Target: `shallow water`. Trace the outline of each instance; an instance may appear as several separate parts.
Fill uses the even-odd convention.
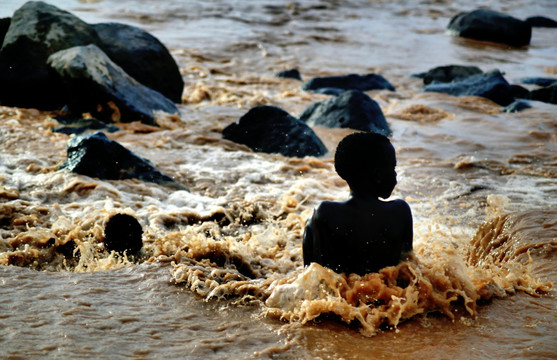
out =
[[[527,76],[555,77],[557,52],[556,30],[534,29],[531,47],[519,50],[451,37],[443,31],[450,18],[459,11],[485,5],[521,18],[540,14],[557,18],[557,4],[551,0],[507,2],[401,1],[203,2],[73,1],[56,2],[89,22],[118,21],[137,25],[153,33],[172,50],[186,82],[180,119],[161,115],[158,130],[136,124],[121,125],[123,131],[107,135],[155,164],[160,170],[188,188],[189,192],[136,181],[103,181],[56,170],[64,160],[68,136],[51,132],[54,114],[27,109],[0,107],[0,357],[5,358],[264,358],[384,359],[393,358],[493,358],[553,358],[557,352],[557,304],[555,300],[557,229],[557,114],[555,105],[533,102],[533,108],[517,114],[500,113],[501,108],[486,100],[422,92],[421,80],[409,76],[433,67],[453,63],[478,66],[484,71],[499,67],[512,84]],[[415,257],[402,264],[366,278],[346,278],[316,266],[302,270],[301,241],[304,223],[320,200],[344,200],[349,189],[336,175],[331,158],[337,143],[349,130],[314,128],[330,151],[325,157],[300,159],[249,152],[245,147],[220,139],[222,129],[255,105],[274,104],[296,115],[309,104],[327,97],[301,91],[300,82],[272,77],[275,72],[297,66],[305,79],[318,75],[377,72],[391,81],[398,90],[368,92],[380,104],[392,129],[398,160],[399,182],[393,196],[405,199],[413,209]],[[103,226],[109,215],[118,212],[134,214],[144,227],[144,251],[138,264],[102,252]],[[0,16],[8,16],[24,2],[10,0],[0,5]],[[384,305],[366,303],[365,294],[384,300]]]

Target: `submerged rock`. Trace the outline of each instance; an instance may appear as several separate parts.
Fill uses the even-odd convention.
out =
[[[341,95],[310,105],[300,116],[300,120],[305,121],[309,126],[318,125],[325,126],[331,128],[350,128],[358,130],[374,132],[388,136],[392,133],[378,104],[366,94],[357,90],[344,91]]]
[[[531,102],[529,102],[525,100],[519,99],[510,104],[503,109],[503,112],[509,113],[513,113],[520,112],[524,110],[532,107],[530,103]]]
[[[291,70],[287,70],[279,72],[275,75],[278,77],[285,78],[290,78],[294,79],[299,80],[301,81],[302,79],[301,75],[298,69],[289,69]]]
[[[119,65],[128,75],[147,87],[159,92],[169,99],[176,103],[180,103],[184,85],[178,66],[165,46],[156,38],[144,30],[129,25],[117,23],[103,23],[92,25],[100,39],[100,47],[112,61]]]
[[[461,80],[470,76],[479,74],[483,73],[482,70],[475,66],[448,65],[446,66],[442,66],[431,69],[424,73],[418,74],[414,76],[422,78],[424,85],[436,82],[446,83],[451,82],[455,80]]]
[[[452,33],[458,36],[479,40],[495,42],[517,47],[528,45],[530,43],[532,28],[530,24],[521,20],[499,12],[487,9],[478,9],[470,12],[461,12],[452,18],[448,26],[448,30]]]
[[[450,83],[436,83],[425,86],[425,91],[430,92],[437,92],[449,94],[457,96],[478,96],[487,98],[502,106],[508,105],[514,101],[512,94],[510,85],[499,71],[497,70],[488,73],[474,75],[459,81],[454,81]]]
[[[141,84],[126,73],[95,45],[90,45],[71,48],[57,52],[48,58],[48,63],[59,76],[68,92],[68,99],[73,100],[68,105],[71,110],[77,113],[88,112],[99,119],[128,122],[137,120],[150,125],[155,124],[155,111],[163,111],[169,113],[178,113],[178,110],[173,102],[157,92]]]
[[[309,126],[300,120],[292,116],[285,111],[277,107],[271,106],[258,106],[251,109],[236,122],[229,125],[223,129],[223,138],[246,145],[255,151],[269,153],[280,153],[286,156],[294,157],[315,156],[319,156],[324,155],[327,151],[326,147]]]
[[[553,20],[553,19],[541,16],[533,16],[535,17],[530,17],[525,20],[528,23],[533,27],[541,27],[556,28],[557,26],[557,21]]]
[[[172,178],[159,172],[149,161],[136,155],[115,141],[108,139],[104,133],[100,132],[83,136],[77,136],[68,140],[67,151],[67,161],[59,168],[68,170],[75,173],[107,180],[121,180],[135,178],[140,180],[164,185],[171,184],[176,184]]]
[[[511,95],[514,98],[525,99],[529,99],[530,97],[530,91],[527,89],[519,85],[513,84],[514,85],[510,85]]]
[[[143,245],[142,238],[143,230],[137,219],[131,215],[123,214],[115,214],[109,218],[105,226],[104,232],[105,234],[104,244],[107,251],[114,251],[123,254],[124,252],[128,255],[135,255],[140,251]]]
[[[557,78],[549,78],[534,77],[530,78],[524,78],[520,79],[521,82],[525,84],[542,86],[545,87],[557,82]]]
[[[49,71],[46,61],[49,56],[57,51],[80,45],[99,44],[99,39],[95,30],[89,25],[70,13],[43,2],[28,2],[16,11],[11,19],[11,23],[4,40],[0,55],[0,103],[7,106],[35,107],[45,109],[54,109],[63,105],[64,101],[59,84]]]
[[[377,74],[357,75],[359,74],[350,74],[343,76],[317,77],[312,79],[305,83],[302,87],[305,90],[316,90],[324,88],[335,88],[345,90],[357,90],[364,91],[385,89],[395,91],[394,86],[388,82],[385,78]]]
[[[119,128],[113,125],[105,123],[95,119],[89,118],[85,118],[77,117],[69,115],[63,116],[58,116],[54,118],[62,125],[55,126],[52,130],[54,132],[62,133],[70,135],[71,134],[80,134],[90,130],[104,130],[110,132],[114,132],[119,131]]]
[[[557,104],[557,82],[555,82],[550,85],[542,88],[534,90],[530,92],[530,99],[548,103]]]

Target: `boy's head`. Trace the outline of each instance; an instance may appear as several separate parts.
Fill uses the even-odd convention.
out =
[[[369,132],[358,132],[346,136],[338,145],[335,155],[335,168],[340,177],[347,181],[351,189],[354,190],[370,192],[379,197],[385,198],[389,197],[396,184],[396,171],[395,173],[396,160],[395,151],[388,138],[380,134]]]

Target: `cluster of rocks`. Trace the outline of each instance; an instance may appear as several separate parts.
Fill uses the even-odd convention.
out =
[[[148,124],[154,124],[155,111],[178,113],[175,102],[180,102],[184,84],[176,63],[164,45],[153,36],[141,29],[128,25],[116,23],[88,24],[70,13],[43,2],[29,1],[17,10],[11,18],[0,21],[0,84],[0,105],[30,107],[47,110],[59,109],[65,106],[75,114],[88,113],[105,122],[118,121],[126,122],[139,120]]]
[[[317,125],[332,128],[349,128],[362,131],[376,132],[390,137],[391,131],[379,105],[362,91],[381,88],[394,91],[394,87],[380,75],[370,74],[364,76],[350,74],[345,76],[314,78],[304,84],[304,89],[319,90],[328,89],[328,93],[334,95],[328,99],[310,105],[297,118],[274,106],[259,106],[251,109],[236,122],[229,125],[223,129],[223,138],[246,145],[255,151],[280,154],[299,157],[324,155],[328,151],[322,142],[310,127]],[[292,71],[290,73],[300,74]]]

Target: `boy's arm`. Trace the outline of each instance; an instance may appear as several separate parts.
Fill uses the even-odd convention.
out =
[[[405,201],[401,200],[401,215],[403,226],[404,226],[402,242],[402,254],[413,251],[413,220],[411,210],[409,205]]]
[[[306,266],[313,262],[319,262],[317,258],[317,253],[319,242],[318,235],[319,233],[317,228],[316,230],[316,225],[317,211],[314,211],[312,216],[307,222],[305,228],[303,239],[303,256],[304,266]]]

